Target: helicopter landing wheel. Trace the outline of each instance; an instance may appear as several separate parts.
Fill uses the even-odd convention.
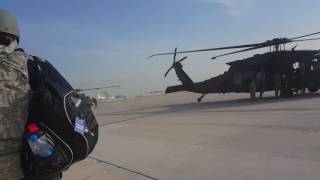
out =
[[[198,99],[197,97],[197,102],[201,102],[204,97],[206,94],[202,94]]]

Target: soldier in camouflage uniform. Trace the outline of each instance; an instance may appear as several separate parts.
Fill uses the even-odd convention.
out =
[[[11,179],[22,179],[24,176],[20,167],[20,148],[23,134],[28,114],[29,91],[30,91],[27,66],[28,55],[22,51],[14,51],[18,43],[20,34],[18,28],[15,17],[8,12],[0,9],[0,170],[0,180]]]
[[[27,63],[30,58],[23,50],[16,50],[16,47],[19,41],[20,34],[16,19],[12,14],[7,11],[0,9],[0,180],[16,180],[23,179],[24,175],[21,168],[20,152],[22,143],[24,130],[26,125],[28,114],[28,108],[30,97],[30,89]],[[44,179],[49,180],[53,179],[56,180],[60,179],[60,173],[39,172],[35,177],[28,177],[27,179],[33,180]]]

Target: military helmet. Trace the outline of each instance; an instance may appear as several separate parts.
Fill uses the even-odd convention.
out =
[[[15,36],[19,38],[20,36],[20,32],[18,27],[18,23],[17,22],[16,17],[9,12],[5,10],[1,9],[0,10],[0,32],[5,33],[7,33]]]

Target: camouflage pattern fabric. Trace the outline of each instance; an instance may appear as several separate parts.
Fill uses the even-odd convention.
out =
[[[18,179],[23,177],[22,171],[20,168],[20,156],[19,152],[27,117],[30,91],[27,66],[28,55],[21,51],[16,51],[10,54],[0,54],[0,170],[0,180],[9,179]]]
[[[14,153],[6,155],[0,155],[0,168],[1,170],[0,175],[0,179],[3,180],[18,180],[23,178],[24,177],[21,170],[20,165],[20,154],[21,153],[18,152]]]

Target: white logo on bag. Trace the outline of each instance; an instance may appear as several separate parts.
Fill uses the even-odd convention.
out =
[[[73,97],[71,97],[71,100],[77,108],[78,108],[82,101],[81,100],[81,99]]]

